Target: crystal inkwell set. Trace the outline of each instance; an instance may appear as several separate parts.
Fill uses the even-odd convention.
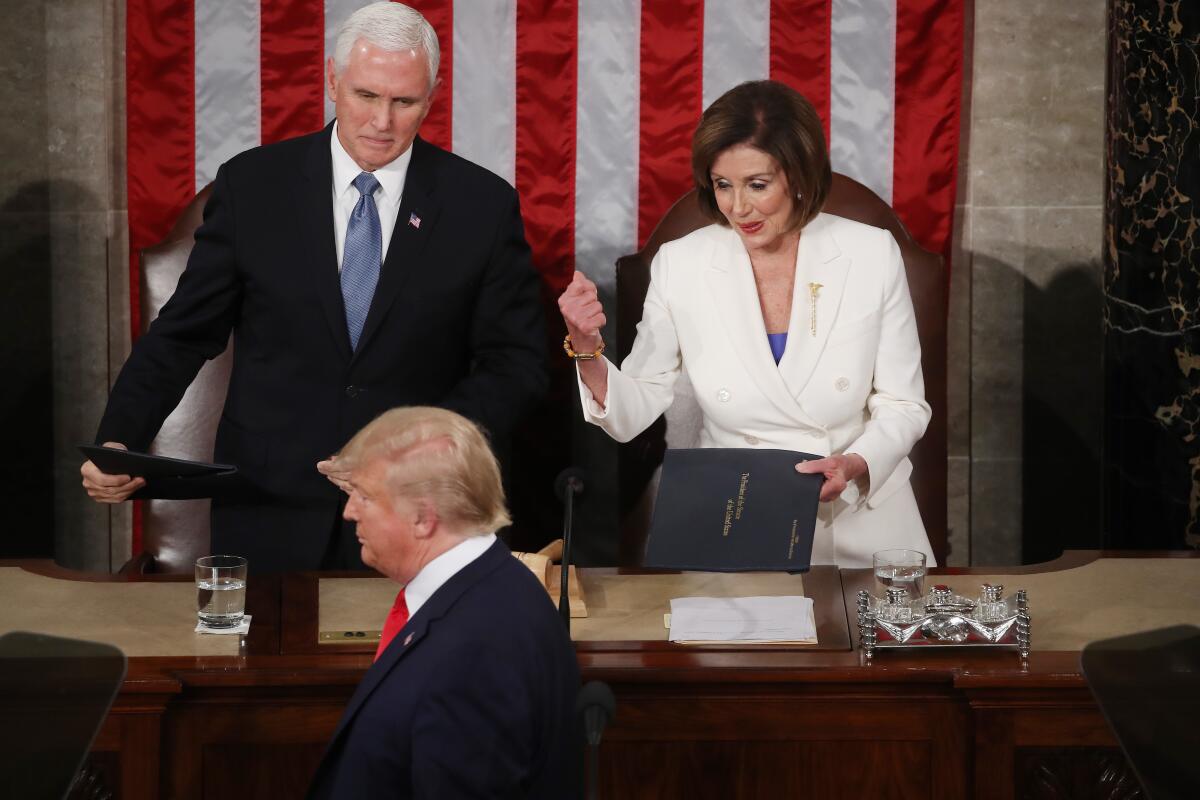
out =
[[[1031,621],[1025,589],[1006,596],[1002,584],[983,583],[974,597],[958,594],[947,584],[936,584],[925,594],[921,589],[925,573],[925,557],[920,552],[891,550],[875,554],[875,576],[882,594],[876,596],[865,590],[859,591],[857,606],[860,643],[868,659],[878,650],[968,646],[1015,649],[1027,660],[1031,645]]]
[[[858,622],[861,646],[869,658],[879,649],[960,646],[983,646],[1016,649],[1024,660],[1029,655],[1031,639],[1031,622],[1025,590],[1019,590],[1012,596],[1004,596],[1003,586],[984,583],[977,598],[973,599],[957,594],[946,584],[934,585],[927,595],[912,599],[905,587],[888,588],[884,597],[879,598],[862,589],[858,596]]]

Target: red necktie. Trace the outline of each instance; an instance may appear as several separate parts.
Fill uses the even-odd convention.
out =
[[[405,597],[405,590],[401,588],[384,624],[378,649],[375,655],[375,661],[381,656],[391,642],[408,621],[409,615]]]

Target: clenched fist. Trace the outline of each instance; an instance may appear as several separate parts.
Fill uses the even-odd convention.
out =
[[[576,271],[570,284],[558,300],[558,304],[572,342],[573,349],[578,352],[593,352],[599,348],[601,341],[600,330],[606,322],[596,285],[581,272]]]

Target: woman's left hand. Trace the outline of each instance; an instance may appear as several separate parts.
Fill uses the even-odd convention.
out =
[[[846,453],[798,463],[795,467],[796,471],[803,474],[823,474],[825,479],[821,487],[820,502],[829,502],[841,496],[850,482],[868,473],[868,465],[863,457],[855,453]]]

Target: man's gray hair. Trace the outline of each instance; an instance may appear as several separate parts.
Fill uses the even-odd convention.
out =
[[[352,48],[357,40],[362,39],[386,51],[393,52],[418,49],[424,52],[427,61],[430,92],[434,89],[440,60],[440,49],[436,33],[432,27],[419,12],[402,4],[390,2],[376,2],[359,9],[348,17],[339,28],[336,40],[334,55],[335,66],[339,74],[347,66]]]

